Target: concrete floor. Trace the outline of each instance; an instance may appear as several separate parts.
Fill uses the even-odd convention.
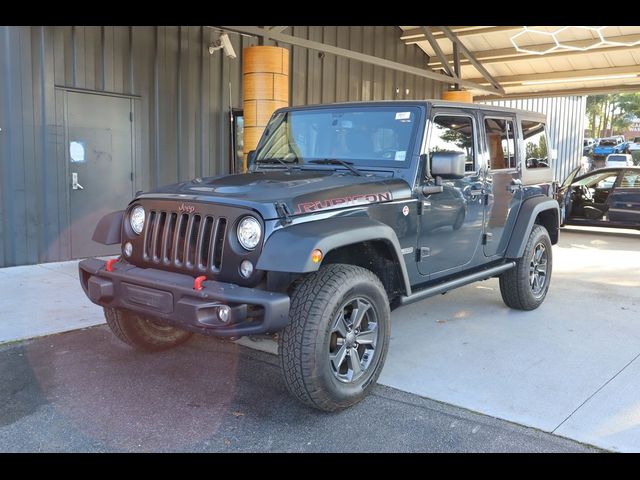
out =
[[[393,314],[392,340],[387,361],[379,382],[401,390],[616,451],[640,451],[640,384],[637,380],[640,366],[640,232],[571,227],[562,230],[560,244],[554,247],[554,269],[550,291],[544,305],[532,312],[514,312],[502,304],[496,279],[472,285],[396,310]],[[77,283],[76,262],[0,269],[0,291],[9,292],[0,304],[0,343],[103,323],[101,310],[85,298]],[[276,349],[271,342],[242,339],[243,344],[272,352]],[[32,284],[45,289],[35,296]]]

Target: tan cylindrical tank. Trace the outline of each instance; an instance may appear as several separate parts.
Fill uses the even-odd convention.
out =
[[[246,172],[247,165],[247,154],[256,148],[258,142],[270,117],[275,110],[289,105],[289,50],[285,48],[272,46],[255,46],[245,48],[243,52],[243,94],[244,126],[243,167]]]
[[[442,99],[451,101],[471,103],[473,102],[473,97],[472,93],[468,91],[456,90],[452,90],[450,91],[444,91],[442,94]]]

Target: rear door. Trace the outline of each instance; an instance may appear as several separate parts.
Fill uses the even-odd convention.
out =
[[[515,222],[521,201],[522,191],[519,184],[521,175],[518,169],[519,154],[516,147],[517,141],[515,116],[510,114],[485,112],[481,116],[484,127],[484,142],[488,153],[486,184],[486,197],[484,234],[483,239],[485,256],[491,257],[504,251]]]
[[[640,227],[640,170],[625,170],[617,185],[610,194],[609,221],[616,222],[626,223],[635,228]]]

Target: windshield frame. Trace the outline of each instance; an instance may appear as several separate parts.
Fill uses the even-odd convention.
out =
[[[380,111],[390,110],[401,111],[405,109],[411,109],[416,115],[415,122],[408,142],[405,160],[365,159],[341,158],[340,156],[328,157],[330,159],[338,159],[349,163],[360,169],[409,169],[419,156],[424,130],[424,121],[426,113],[426,106],[417,102],[389,101],[390,102],[352,103],[319,105],[281,108],[275,111],[269,121],[266,128],[268,128],[276,122],[282,121],[280,115],[301,112],[309,113],[318,112],[325,113],[326,110],[346,110],[359,111],[368,110]],[[307,163],[303,157],[300,163],[284,161],[297,168],[304,168],[308,169],[345,168],[339,165],[326,165]],[[253,165],[257,169],[269,164],[259,162],[260,150],[264,147],[269,137],[263,133],[255,150]],[[310,157],[308,161],[325,158],[323,157]]]

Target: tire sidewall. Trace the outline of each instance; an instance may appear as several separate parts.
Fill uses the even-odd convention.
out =
[[[336,404],[347,406],[359,401],[376,381],[381,371],[387,353],[390,335],[389,321],[390,317],[390,311],[386,294],[380,285],[359,276],[344,284],[338,290],[324,309],[316,338],[315,355],[314,360],[318,370],[320,380],[328,393]],[[373,359],[366,372],[361,378],[353,382],[345,383],[336,378],[330,365],[329,354],[332,324],[343,304],[354,297],[360,297],[368,301],[375,313],[379,334]]]
[[[552,244],[549,236],[546,230],[542,227],[536,226],[532,232],[522,257],[521,272],[526,286],[525,293],[529,305],[537,307],[545,300],[550,284],[552,275],[553,259]],[[529,269],[535,247],[540,243],[544,244],[547,254],[547,263],[546,282],[544,288],[539,296],[535,296],[532,291],[529,281]]]

